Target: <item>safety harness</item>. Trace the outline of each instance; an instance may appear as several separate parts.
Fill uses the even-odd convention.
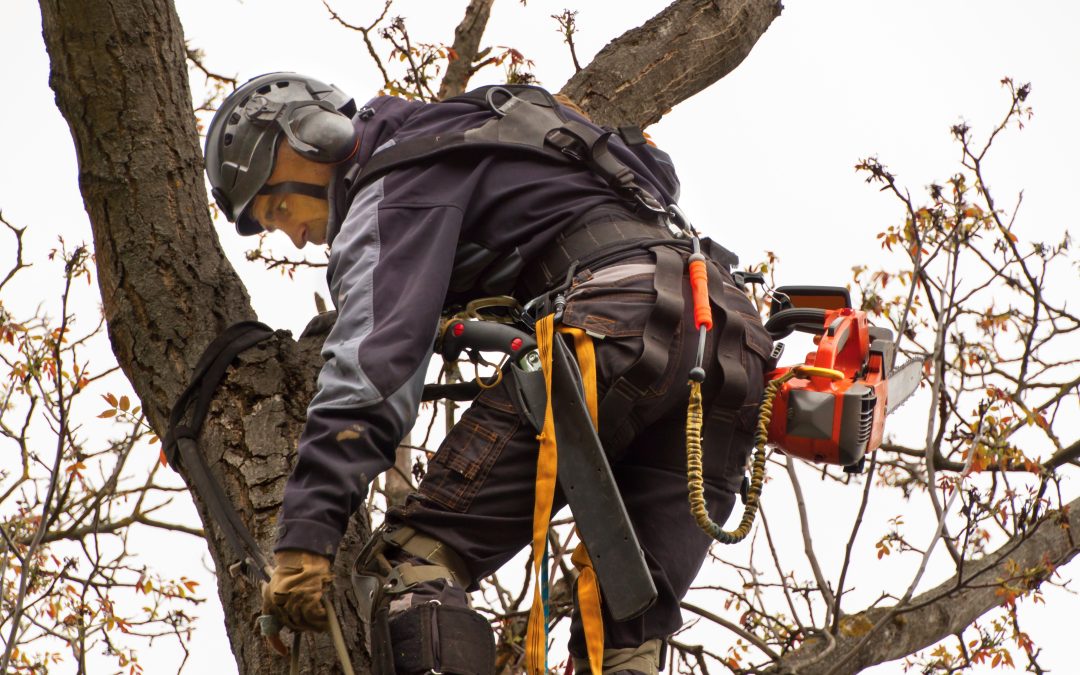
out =
[[[598,131],[591,126],[564,116],[551,94],[542,88],[523,85],[484,86],[448,100],[448,102],[466,102],[494,112],[495,116],[477,128],[409,139],[379,151],[370,158],[358,172],[345,177],[351,200],[364,186],[393,169],[432,160],[447,153],[468,150],[483,153],[517,152],[528,153],[545,160],[570,165],[585,164],[593,173],[601,178],[621,197],[658,215],[666,214],[666,208],[649,192],[637,183],[633,172],[613,155],[608,145],[613,135],[618,134],[630,145],[645,143],[645,138],[637,127]]]

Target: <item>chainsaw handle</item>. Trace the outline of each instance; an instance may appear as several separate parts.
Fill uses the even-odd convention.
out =
[[[817,335],[821,335],[825,333],[826,328],[824,324],[827,313],[826,309],[812,308],[788,308],[772,314],[765,324],[765,328],[774,340],[784,339],[796,330]]]

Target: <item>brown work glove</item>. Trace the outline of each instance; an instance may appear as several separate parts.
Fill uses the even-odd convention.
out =
[[[275,553],[275,565],[270,582],[263,587],[263,612],[279,617],[285,625],[294,630],[326,631],[328,623],[328,616],[322,601],[323,592],[331,585],[330,560],[324,556],[300,550],[284,549]]]

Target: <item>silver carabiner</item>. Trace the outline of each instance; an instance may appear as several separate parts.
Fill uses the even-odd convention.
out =
[[[683,232],[689,236],[696,236],[696,231],[683,210],[675,203],[670,203],[667,208],[666,213],[671,220],[671,222]]]

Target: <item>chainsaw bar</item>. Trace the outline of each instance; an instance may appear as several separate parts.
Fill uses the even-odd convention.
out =
[[[924,358],[918,358],[910,361],[890,372],[887,377],[887,392],[886,415],[890,414],[906,402],[909,397],[917,390],[923,374]]]

